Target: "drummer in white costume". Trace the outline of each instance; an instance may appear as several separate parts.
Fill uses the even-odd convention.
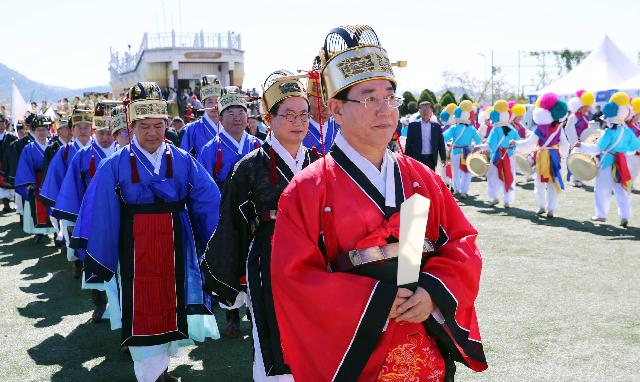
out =
[[[569,109],[571,113],[567,120],[565,127],[565,133],[570,146],[572,147],[578,142],[583,142],[589,134],[589,118],[588,113],[595,100],[594,94],[581,90],[576,92],[575,96],[570,98],[568,102]],[[576,187],[582,187],[583,183],[575,177],[573,177],[573,185]],[[571,176],[570,172],[568,178]]]
[[[454,115],[458,123],[444,132],[443,136],[446,143],[451,141],[452,149],[451,153],[452,169],[452,184],[454,192],[459,194],[462,199],[468,197],[468,191],[471,179],[471,174],[467,166],[467,158],[472,150],[472,144],[481,144],[481,138],[473,125],[471,125],[470,117],[473,106],[472,102],[464,99],[454,111]]]
[[[561,168],[562,159],[567,157],[569,149],[568,143],[560,123],[566,116],[568,111],[567,104],[556,95],[552,93],[547,93],[542,96],[536,104],[533,114],[533,119],[537,126],[534,132],[525,139],[516,142],[517,151],[529,153],[534,151],[535,166],[534,192],[539,215],[546,213],[548,218],[553,218],[558,205],[560,192],[564,187]]]
[[[599,166],[596,178],[596,183],[594,191],[595,199],[595,214],[592,218],[593,221],[604,222],[608,216],[611,193],[615,194],[618,206],[618,213],[621,219],[620,226],[627,227],[631,214],[630,196],[631,182],[629,169],[626,161],[628,152],[637,151],[640,146],[640,141],[624,123],[630,112],[630,103],[628,95],[623,92],[616,92],[602,109],[608,127],[596,144],[576,143],[575,147],[579,147],[582,152],[600,156]]]

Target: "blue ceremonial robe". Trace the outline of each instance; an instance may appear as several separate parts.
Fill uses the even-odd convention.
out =
[[[94,162],[97,170],[106,157],[105,153],[94,140],[91,145],[78,151],[71,161],[68,169],[61,184],[53,210],[53,216],[57,218],[64,219],[71,222],[76,222],[82,201],[89,184],[93,177],[90,171],[91,156],[94,155]]]
[[[255,149],[261,147],[263,142],[259,139],[245,132],[243,141],[241,138],[241,146],[239,149],[236,145],[229,137],[222,133],[213,139],[203,147],[198,159],[208,173],[212,176],[221,191],[225,182],[236,163],[246,155]],[[220,148],[222,153],[222,161],[219,172],[215,173],[215,169],[218,161],[218,148]]]
[[[188,338],[185,333],[193,331],[187,325],[187,315],[210,314],[210,296],[204,294],[198,260],[193,229],[199,238],[210,238],[217,224],[220,194],[212,179],[188,153],[170,144],[171,164],[163,152],[159,174],[153,173],[153,165],[134,143],[121,149],[103,161],[85,194],[73,234],[73,244],[82,246],[85,271],[105,281],[110,280],[116,271],[120,271],[122,286],[121,290],[122,308],[122,346],[149,346]],[[178,313],[170,321],[177,328],[156,330],[148,310],[163,308],[166,301]],[[161,252],[157,260],[167,262],[166,245],[169,241],[174,258],[169,254],[170,273],[160,267],[142,272],[137,268],[139,263],[147,261],[144,257],[156,257],[157,247]],[[174,286],[157,287],[154,279],[171,277]],[[131,149],[135,155],[135,168],[140,182],[135,182],[130,160]],[[165,293],[159,297],[150,291],[149,295],[160,299],[145,301],[145,290]],[[141,242],[148,243],[146,248],[139,247]],[[147,326],[136,328],[143,320]],[[138,283],[151,283],[149,288]],[[174,293],[167,301],[166,294]],[[161,225],[167,219],[169,224]],[[206,243],[199,243],[203,249]],[[141,315],[136,321],[136,314]]]
[[[56,152],[51,161],[47,170],[40,197],[44,204],[51,208],[55,206],[58,195],[62,185],[63,180],[71,162],[75,155],[82,147],[77,141],[72,142],[72,143],[65,145]],[[57,218],[54,208],[52,215]]]
[[[25,146],[20,155],[18,162],[15,179],[15,190],[22,198],[25,204],[24,222],[23,227],[26,233],[33,234],[43,234],[52,233],[56,231],[52,226],[49,217],[50,212],[46,206],[40,201],[39,197],[43,181],[44,151],[36,141],[34,141]],[[34,188],[28,188],[29,185],[34,185]]]
[[[207,116],[202,116],[201,118],[188,124],[183,128],[184,132],[181,142],[180,148],[190,153],[195,158],[197,158],[204,146],[216,136],[222,128],[222,126],[219,122],[216,126]]]
[[[322,142],[319,130],[310,120],[309,123],[308,132],[303,141],[303,145],[307,148],[311,150],[316,149],[318,153],[322,154]],[[331,147],[332,146],[336,136],[340,130],[340,125],[336,123],[333,117],[329,117],[327,126],[326,131],[322,131],[325,139],[325,152],[328,152]]]

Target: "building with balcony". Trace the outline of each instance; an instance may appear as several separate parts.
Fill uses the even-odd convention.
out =
[[[110,84],[114,95],[119,96],[135,83],[139,81],[153,81],[158,83],[162,88],[166,87],[182,89],[190,88],[195,89],[200,88],[200,79],[207,74],[216,74],[224,86],[231,85],[242,86],[244,75],[244,52],[241,47],[241,38],[239,33],[230,32],[222,33],[178,33],[172,31],[168,33],[151,34],[145,33],[139,48],[136,53],[126,52],[115,52],[111,48],[111,57],[109,67],[111,78]]]

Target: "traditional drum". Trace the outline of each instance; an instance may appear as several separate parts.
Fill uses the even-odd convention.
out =
[[[598,123],[594,121],[590,121],[587,129],[586,129],[580,134],[579,141],[584,142],[591,137],[595,136],[596,137],[600,137],[604,131],[600,128]]]
[[[579,152],[575,152],[569,155],[567,163],[568,163],[568,167],[572,174],[575,178],[581,181],[590,181],[596,177],[599,163],[598,159],[589,155]]]
[[[535,163],[532,158],[531,154],[525,154],[517,152],[515,153],[516,167],[517,171],[525,175],[529,175]]]
[[[581,181],[588,181],[593,179],[596,177],[599,164],[599,160],[597,158],[587,154],[581,153],[579,149],[575,149],[569,156],[567,160],[567,166],[575,178]],[[587,144],[595,144],[601,136],[601,132],[589,136],[583,141]]]
[[[470,154],[467,158],[467,166],[469,170],[473,175],[478,176],[484,176],[487,174],[490,162],[489,153],[487,152],[476,152]]]

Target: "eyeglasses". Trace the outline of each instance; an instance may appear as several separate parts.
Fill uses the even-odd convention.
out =
[[[389,96],[381,99],[374,97],[368,97],[363,100],[343,99],[345,101],[363,104],[365,108],[378,109],[384,102],[388,107],[392,109],[397,109],[404,101],[403,97]]]
[[[309,118],[309,114],[308,112],[304,112],[299,114],[292,113],[280,114],[276,115],[283,118],[285,118],[288,122],[293,123],[299,119],[297,118],[299,118],[301,122],[307,122]]]

